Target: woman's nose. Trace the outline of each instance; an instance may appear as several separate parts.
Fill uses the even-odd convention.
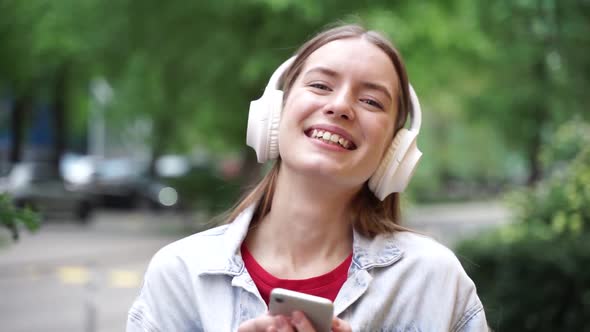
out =
[[[343,91],[341,93],[334,95],[334,96],[329,105],[327,105],[325,112],[328,115],[332,115],[346,120],[350,120],[354,119],[354,111],[352,106],[353,102],[352,103],[352,98],[349,93]]]

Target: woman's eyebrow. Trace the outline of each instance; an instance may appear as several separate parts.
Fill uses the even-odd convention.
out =
[[[335,71],[331,69],[325,67],[319,66],[309,69],[305,74],[306,75],[317,72],[323,74],[324,74],[328,76],[334,77],[338,76],[338,73]]]
[[[390,92],[386,86],[378,83],[370,82],[362,82],[361,85],[365,88],[369,89],[383,92],[389,100],[394,100]],[[326,75],[332,77],[336,77],[340,75],[335,71],[326,67],[321,66],[317,66],[310,69],[305,72],[304,76],[314,73],[318,73]]]
[[[388,89],[383,85],[377,83],[369,82],[362,82],[362,84],[365,88],[373,90],[377,90],[383,92],[390,101],[393,100],[392,96]]]

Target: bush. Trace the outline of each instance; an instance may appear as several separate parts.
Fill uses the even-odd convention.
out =
[[[487,314],[490,326],[499,331],[590,331],[590,274],[590,182],[590,126],[582,123],[569,123],[556,132],[553,145],[542,152],[542,157],[549,176],[535,187],[519,191],[508,196],[515,211],[516,223],[460,244],[457,249],[466,269],[476,284]]]
[[[577,234],[590,231],[590,141],[567,166],[554,170],[550,178],[538,184],[536,188],[523,190],[509,195],[510,200],[518,221],[530,224],[545,224],[551,227],[554,233],[572,233]]]
[[[5,194],[0,194],[0,225],[8,229],[15,241],[19,239],[19,228],[22,226],[26,227],[29,231],[34,231],[38,229],[40,224],[40,216],[28,208],[20,209],[14,206],[10,197]]]
[[[483,242],[479,239],[463,243],[458,251],[463,258],[465,268],[478,287],[478,292],[485,307],[488,322],[492,328],[498,331],[590,331],[590,290],[590,234],[585,234],[571,238],[555,237],[547,239],[533,236],[512,242],[504,240],[496,233]]]
[[[201,211],[211,215],[217,214],[230,208],[237,199],[240,193],[241,183],[239,183],[239,179],[229,180],[224,179],[223,177],[213,165],[207,165],[192,169],[189,173],[181,177],[174,179],[169,179],[168,183],[179,191],[179,195],[184,200],[183,205],[188,209]]]

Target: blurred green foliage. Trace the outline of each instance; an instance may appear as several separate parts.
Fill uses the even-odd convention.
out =
[[[217,168],[211,164],[207,164],[193,169],[184,176],[167,180],[167,183],[177,190],[182,200],[181,204],[182,208],[195,211],[199,211],[210,216],[219,214],[228,209],[235,203],[242,189],[241,182],[236,179],[227,179],[222,176]]]
[[[551,172],[566,167],[567,163],[577,158],[580,158],[590,146],[590,124],[579,119],[573,119],[560,126],[552,136],[550,142],[541,152],[540,159],[546,171]]]
[[[462,243],[458,248],[468,272],[477,285],[491,325],[499,331],[582,331],[590,329],[590,323],[587,318],[590,314],[590,273],[587,267],[590,262],[590,134],[590,124],[573,120],[565,124],[557,130],[551,138],[552,144],[544,147],[542,153],[549,176],[533,188],[518,191],[509,195],[509,202],[515,210],[516,223],[493,232]]]
[[[533,331],[537,332],[570,331],[588,331],[590,327],[590,268],[590,233],[585,233],[578,236],[565,238],[555,237],[545,238],[530,236],[531,228],[529,234],[513,242],[503,241],[499,235],[485,239],[479,238],[463,244],[459,250],[463,257],[463,265],[476,284],[479,295],[484,305],[489,326],[496,331]]]
[[[590,49],[590,4],[574,0],[551,1],[531,0],[516,1],[499,0],[481,2],[480,26],[493,45],[493,50],[483,63],[481,94],[471,99],[472,118],[488,123],[497,130],[498,137],[508,146],[519,151],[526,162],[528,182],[533,183],[542,177],[542,166],[538,157],[543,146],[548,144],[553,131],[564,122],[578,116],[588,119],[589,113],[583,111],[590,97],[584,90],[588,89],[590,61],[584,54]]]
[[[36,231],[40,225],[40,219],[39,215],[28,208],[20,209],[15,207],[10,197],[5,194],[0,194],[0,225],[8,229],[12,237],[15,241],[19,239],[19,231],[21,227],[24,227],[30,231]]]
[[[547,179],[538,184],[534,189],[520,190],[508,196],[508,203],[513,206],[518,220],[522,220],[529,224],[536,224],[550,228],[548,234],[557,235],[569,233],[576,235],[590,230],[590,124],[582,122],[573,121],[565,124],[557,130],[552,140],[552,145],[547,146],[542,152],[542,158],[550,175]]]
[[[573,116],[589,117],[584,110],[589,101],[590,77],[590,57],[586,57],[590,41],[590,4],[574,0],[484,1],[454,0],[394,2],[382,0],[360,1],[228,0],[213,1],[97,0],[52,0],[0,1],[0,89],[15,97],[31,94],[37,100],[50,100],[56,80],[66,75],[68,119],[73,135],[83,136],[88,122],[90,103],[89,84],[97,78],[105,78],[114,88],[114,99],[105,111],[111,128],[122,130],[136,119],[150,119],[152,134],[146,136],[156,158],[163,153],[190,153],[196,146],[220,153],[240,153],[245,156],[244,179],[258,172],[254,154],[244,143],[249,102],[260,96],[273,69],[296,50],[299,45],[328,24],[339,21],[358,22],[389,34],[404,56],[412,83],[420,97],[424,113],[420,142],[424,156],[410,189],[410,195],[418,201],[456,200],[494,194],[512,184],[540,179],[539,149],[547,142],[548,133]]]

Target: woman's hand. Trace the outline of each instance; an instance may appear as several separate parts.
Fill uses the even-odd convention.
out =
[[[267,313],[267,314],[258,317],[244,322],[239,326],[237,332],[262,332],[277,331],[277,326],[279,325],[279,321],[286,321],[289,319],[284,316],[272,316]]]
[[[240,325],[237,332],[316,332],[311,323],[301,311],[294,311],[290,317],[280,315],[276,316],[271,316],[267,314],[245,322]],[[337,332],[352,332],[350,325],[346,322],[334,316],[332,323],[332,331]]]
[[[351,327],[347,322],[336,317],[334,317],[332,323],[332,331],[335,332],[352,332],[352,328]]]

